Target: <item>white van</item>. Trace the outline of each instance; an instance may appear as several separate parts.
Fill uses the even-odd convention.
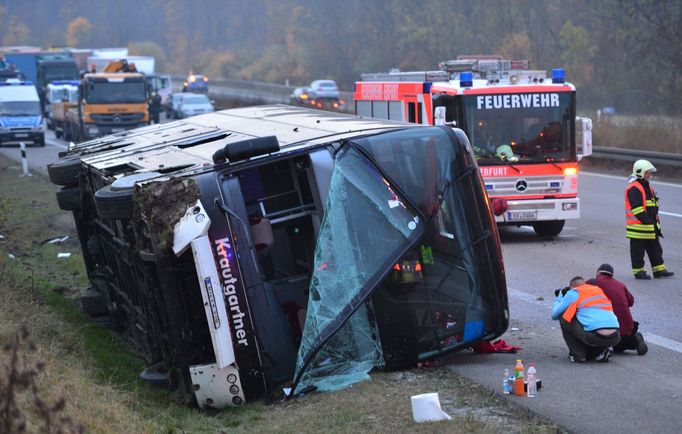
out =
[[[45,146],[45,128],[38,94],[33,84],[29,81],[23,81],[16,79],[10,79],[0,83],[0,145],[9,144],[31,143],[37,146]]]

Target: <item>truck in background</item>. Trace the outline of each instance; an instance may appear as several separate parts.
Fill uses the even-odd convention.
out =
[[[31,82],[17,79],[0,80],[0,145],[10,144],[17,145],[21,143],[31,143],[37,146],[45,146],[45,128],[38,93]]]
[[[149,124],[148,97],[148,89],[145,75],[138,72],[120,72],[122,68],[114,66],[104,68],[104,72],[92,72],[84,74],[79,84],[78,104],[67,111],[66,119],[63,134],[65,140],[74,141],[82,141],[130,129]],[[111,63],[121,65],[122,62]]]
[[[554,69],[550,78],[545,70],[530,70],[528,60],[505,60],[500,56],[461,56],[454,60],[440,63],[440,70],[362,74],[362,81],[356,83],[355,108],[358,115],[433,125],[446,124],[455,125],[466,132],[477,158],[489,196],[493,204],[499,204],[498,224],[523,226],[530,225],[540,236],[555,236],[561,232],[566,220],[580,218],[580,203],[578,195],[578,162],[581,157],[591,154],[591,120],[576,117],[576,90],[573,84],[566,82],[564,69]],[[582,135],[582,143],[575,143],[579,131]]]
[[[128,55],[126,50],[125,55],[115,56],[116,53],[121,51],[121,49],[112,49],[108,50],[95,50],[92,56],[88,57],[88,63],[91,71],[102,71],[110,63],[120,61],[126,61],[130,68],[145,75],[149,87],[151,92],[156,92],[161,98],[161,103],[164,109],[170,108],[170,99],[173,92],[172,85],[171,76],[166,74],[157,74],[155,71],[155,58],[151,56],[134,56]]]
[[[77,108],[78,102],[78,93],[79,81],[75,80],[73,81],[56,81],[49,84],[46,96],[47,100],[47,128],[55,131],[55,136],[59,138],[63,137],[69,109]]]
[[[45,95],[47,90],[47,86],[50,82],[58,80],[78,80],[78,69],[75,61],[69,52],[52,52],[48,51],[30,52],[18,52],[17,49],[7,48],[4,54],[6,62],[13,64],[23,77],[21,78],[32,82],[36,89],[40,98],[41,110],[45,113],[46,102]]]

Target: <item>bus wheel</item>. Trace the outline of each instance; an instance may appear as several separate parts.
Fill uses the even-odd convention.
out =
[[[54,163],[47,165],[47,169],[50,180],[55,184],[65,186],[74,185],[78,183],[81,170],[81,162],[79,157],[75,156],[60,159]]]
[[[132,216],[133,200],[133,189],[112,189],[112,185],[107,185],[98,190],[95,194],[95,203],[98,216],[103,219],[128,219]]]
[[[555,220],[551,221],[545,221],[537,222],[533,224],[533,228],[537,235],[542,236],[555,236],[559,234],[562,230],[565,224],[565,220]]]
[[[60,209],[69,211],[76,210],[81,208],[81,191],[79,186],[68,186],[64,187],[59,191],[56,194],[58,205]]]

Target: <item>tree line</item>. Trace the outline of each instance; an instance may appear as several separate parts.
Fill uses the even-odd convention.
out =
[[[158,69],[182,75],[192,71],[218,77],[304,85],[317,78],[335,78],[342,89],[352,90],[361,73],[386,71],[395,67],[405,70],[437,69],[437,64],[461,54],[500,54],[513,59],[529,59],[534,69],[566,68],[568,79],[578,87],[579,107],[584,110],[612,106],[622,113],[681,115],[682,87],[682,0],[488,0],[420,0],[182,0],[65,0],[57,3],[47,0],[7,0],[0,4],[0,45],[76,46],[84,48],[128,46],[133,54],[156,56]]]

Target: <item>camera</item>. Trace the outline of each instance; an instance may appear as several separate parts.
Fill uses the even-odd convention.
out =
[[[554,292],[555,296],[558,297],[560,293],[563,295],[565,295],[571,288],[567,286],[567,287],[555,289]]]

